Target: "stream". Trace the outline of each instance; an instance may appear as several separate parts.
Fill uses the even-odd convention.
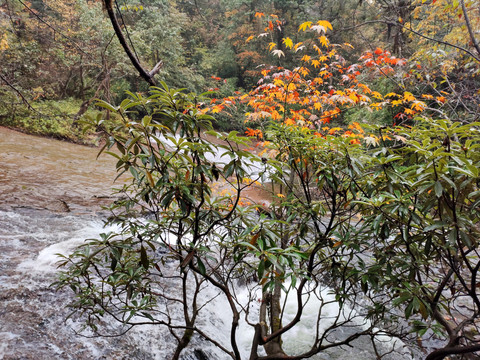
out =
[[[0,127],[0,355],[2,359],[168,359],[174,348],[174,342],[166,329],[156,326],[144,326],[135,328],[120,337],[99,337],[81,330],[82,323],[73,318],[67,319],[70,311],[65,307],[71,300],[72,292],[65,291],[57,292],[50,285],[56,278],[57,253],[66,254],[88,238],[97,237],[99,233],[104,232],[103,221],[106,215],[100,207],[112,202],[111,190],[115,176],[115,162],[113,158],[102,156],[96,160],[98,149],[24,134]],[[229,324],[224,318],[229,318],[228,304],[219,299],[211,302],[211,307],[201,321],[208,331],[225,336],[223,343],[227,344]],[[321,360],[354,358],[358,360],[376,359],[369,340],[360,338],[354,342],[354,347],[337,348],[318,355],[313,359]],[[221,360],[227,358],[213,347],[194,337],[191,348],[184,352],[183,360]],[[301,348],[312,331],[308,319],[293,336],[286,340],[286,347],[294,351]],[[249,326],[242,324],[239,333],[239,341],[243,358],[249,353],[249,343],[253,333]],[[393,346],[400,351],[404,345],[399,341],[388,338],[382,346],[388,351]],[[260,189],[252,189],[248,195],[254,201],[266,199]],[[404,353],[391,354],[383,359],[410,359],[408,348]],[[205,297],[212,296],[211,289],[206,288]]]

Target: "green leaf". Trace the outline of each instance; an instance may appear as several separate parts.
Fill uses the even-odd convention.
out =
[[[204,264],[200,258],[197,258],[197,263],[199,270],[199,271],[201,275],[205,275],[206,273],[206,269]]]
[[[264,274],[265,268],[265,263],[262,259],[259,264],[257,269],[258,279],[262,279]]]
[[[439,198],[442,196],[443,192],[443,187],[440,181],[436,181],[434,187],[436,197]]]

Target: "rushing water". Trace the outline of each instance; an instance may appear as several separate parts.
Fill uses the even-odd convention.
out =
[[[0,128],[0,277],[0,358],[7,359],[168,359],[174,349],[174,342],[166,329],[156,326],[141,326],[119,337],[98,337],[88,333],[77,334],[83,324],[75,319],[66,319],[70,312],[66,307],[72,295],[69,291],[57,292],[49,285],[55,280],[57,253],[66,254],[85,239],[95,237],[104,232],[102,219],[104,215],[98,206],[109,201],[111,180],[114,176],[113,162],[106,158],[95,162],[96,150],[62,142],[29,136]],[[220,336],[220,343],[228,344],[229,318],[230,311],[225,300],[218,296],[209,306],[199,322],[206,332]],[[311,340],[315,317],[309,318],[309,307],[315,310],[318,304],[312,300],[305,309],[306,319],[293,333],[285,338],[285,348],[294,353],[307,346]],[[352,348],[337,349],[315,356],[317,360],[354,358],[358,360],[369,360],[375,358],[369,339],[358,339]],[[194,337],[189,350],[184,353],[183,360],[198,359],[199,350],[210,359],[222,359],[227,358],[213,347]],[[248,358],[249,346],[253,333],[250,327],[242,322],[239,333],[239,342],[243,356]],[[404,346],[401,342],[387,339],[380,347],[386,352],[394,346],[399,350]],[[214,290],[207,287],[201,295],[206,299],[215,297]],[[287,316],[293,316],[295,306],[293,302],[287,302]],[[406,354],[386,357],[399,360],[409,358]],[[239,288],[240,298],[247,298],[246,289]],[[105,330],[114,330],[115,324],[106,323]],[[339,337],[352,330],[346,328],[339,331]],[[332,304],[331,312],[335,314],[337,307]],[[329,297],[326,290],[322,296]]]

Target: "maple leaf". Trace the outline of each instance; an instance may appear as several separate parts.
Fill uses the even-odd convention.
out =
[[[315,31],[319,34],[324,33],[326,33],[326,28],[323,26],[319,25],[315,25],[311,27],[312,32],[313,31]]]
[[[343,129],[339,127],[335,127],[330,129],[329,129],[328,133],[331,135],[333,135],[337,132],[343,130]]]
[[[281,50],[276,49],[278,50],[273,50],[272,53],[274,56],[278,56],[280,58],[281,56],[285,56],[284,52]]]
[[[319,40],[321,44],[325,47],[327,47],[329,45],[329,41],[325,36],[321,36],[320,38],[319,36]]]
[[[396,93],[392,92],[388,93],[384,96],[387,97],[400,97],[400,95]]]
[[[309,61],[311,58],[312,57],[308,55],[304,55],[301,60],[301,61],[308,62],[309,62]]]
[[[298,31],[306,31],[306,29],[311,27],[312,26],[312,22],[311,21],[307,21],[307,22],[302,23],[299,27]]]
[[[433,95],[427,94],[423,94],[421,95],[423,99],[424,98],[430,100],[434,98]]]
[[[412,93],[408,92],[404,92],[404,100],[407,101],[414,101],[416,100]]]
[[[320,61],[318,60],[312,60],[311,64],[316,68],[320,66]]]
[[[265,14],[260,12],[256,12],[255,15],[255,17],[261,18],[261,17],[265,16]]]
[[[288,36],[287,38],[283,38],[282,42],[283,42],[286,47],[286,48],[290,48],[290,50],[293,46],[293,42]]]
[[[411,108],[417,111],[423,111],[425,109],[426,105],[424,102],[420,101],[416,101],[412,104]]]
[[[306,47],[301,45],[303,45],[303,42],[300,42],[296,44],[295,45],[293,48],[295,51],[296,52]]]
[[[302,75],[303,76],[305,77],[310,72],[307,68],[303,67],[302,66],[299,70],[299,71]]]
[[[253,39],[254,39],[254,38],[253,34],[252,36],[250,36],[246,39],[246,43],[247,43]]]
[[[371,136],[365,137],[364,140],[367,146],[375,146],[379,145],[379,140],[376,136],[372,135]]]
[[[269,47],[269,51],[273,51],[271,50],[276,47],[276,43],[272,42],[270,42],[268,46]]]
[[[333,30],[333,28],[330,22],[325,20],[319,20],[316,24],[322,26],[327,29]]]

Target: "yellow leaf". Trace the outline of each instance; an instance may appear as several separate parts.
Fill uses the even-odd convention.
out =
[[[320,38],[319,36],[319,40],[322,45],[326,47],[329,45],[329,41],[323,34]]]
[[[407,101],[414,101],[416,100],[412,93],[408,92],[404,92],[404,100]]]
[[[396,93],[392,92],[388,93],[384,96],[387,97],[395,97],[393,96],[397,97],[400,97],[400,95]]]
[[[298,42],[300,43],[295,44],[294,49],[296,52],[300,49],[301,49],[301,47],[303,44],[303,42]]]
[[[303,23],[299,26],[299,30],[297,31],[306,31],[306,29],[311,27],[312,26],[312,22],[310,21],[308,21]]]
[[[283,42],[286,47],[286,48],[290,48],[290,50],[293,46],[293,41],[288,37],[283,39]]]
[[[10,47],[9,46],[7,38],[7,34],[4,34],[0,41],[0,51],[6,50]]]
[[[312,60],[312,62],[311,62],[314,67],[316,68],[320,66],[320,61],[318,60]]]
[[[276,47],[276,43],[272,42],[270,42],[269,45],[269,51],[273,51],[271,50]]]
[[[419,111],[423,111],[425,109],[426,105],[424,102],[420,101],[416,101],[412,104],[411,108],[416,110]]]
[[[250,36],[246,39],[246,43],[247,43],[253,39],[254,39],[254,38],[253,34],[252,36]]]
[[[276,195],[278,196],[276,197],[285,198],[285,195],[280,193]]]
[[[321,20],[317,22],[317,26],[318,25],[322,26],[327,29],[333,30],[333,28],[330,22],[329,22],[325,20]]]
[[[153,178],[151,174],[147,169],[146,172],[147,178],[152,188],[153,186],[154,188],[154,182]]]
[[[301,61],[308,62],[309,62],[309,61],[311,58],[312,57],[308,55],[304,55],[301,60]]]
[[[296,86],[294,83],[289,83],[287,87],[287,91],[291,92],[295,91],[297,87]]]

